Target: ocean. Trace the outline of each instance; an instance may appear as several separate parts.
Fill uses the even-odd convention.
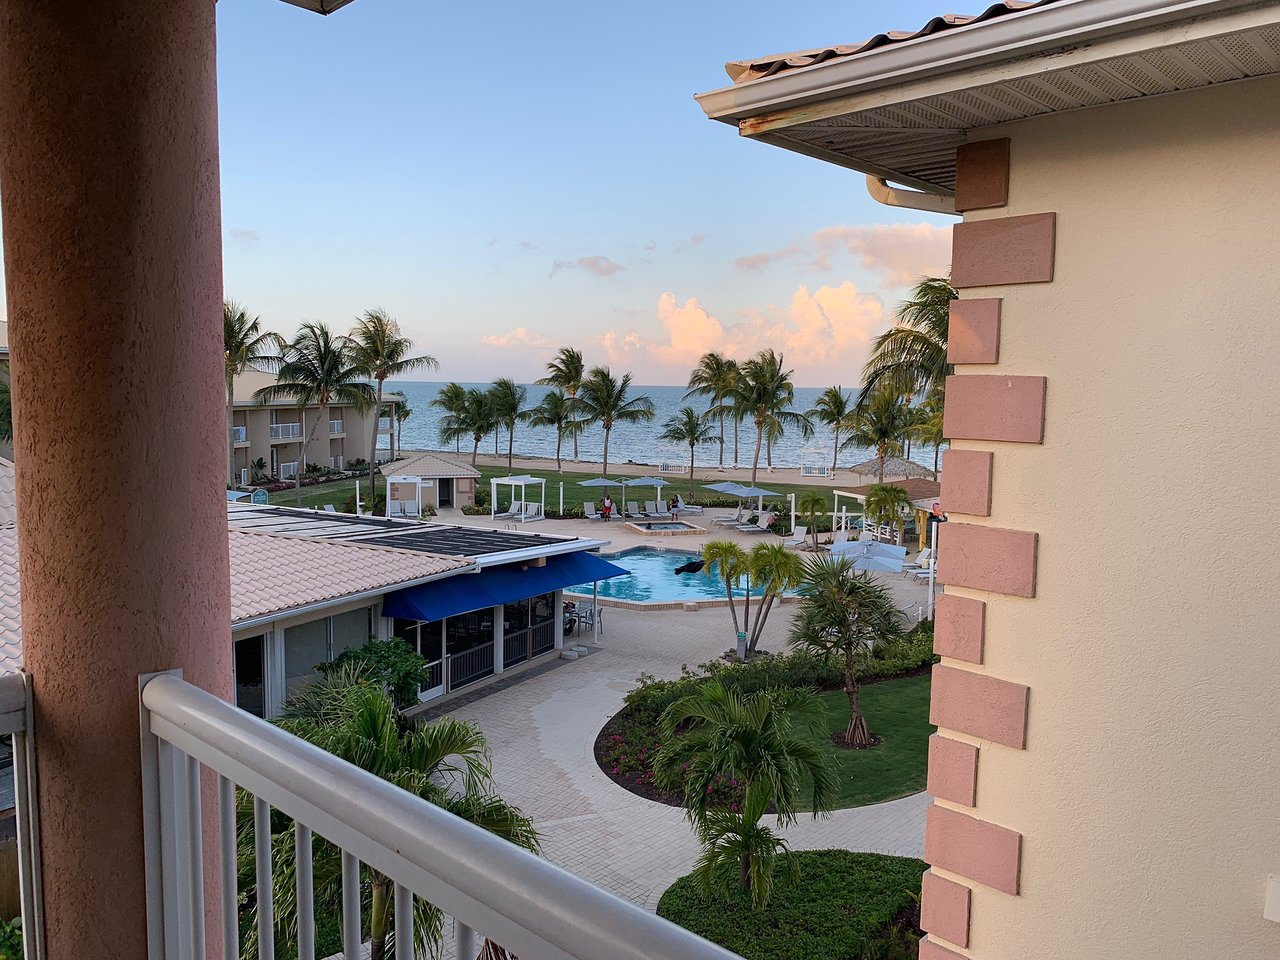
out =
[[[615,425],[610,436],[610,464],[633,463],[657,465],[663,463],[688,464],[688,447],[657,440],[665,421],[686,404],[703,411],[707,401],[699,396],[684,400],[685,388],[673,386],[634,386],[631,396],[646,395],[654,402],[655,418],[649,423]],[[401,442],[404,449],[444,449],[439,437],[439,425],[444,412],[429,405],[445,383],[397,381],[388,383],[386,389],[404,392],[413,415],[403,424]],[[814,436],[805,439],[798,431],[788,431],[773,447],[774,467],[830,466],[834,444],[830,429],[816,423]],[[533,428],[521,423],[516,429],[514,449],[517,455],[555,458],[556,438],[553,428]],[[598,425],[586,428],[579,436],[579,455],[581,460],[601,462],[603,451],[603,428]],[[754,451],[754,426],[746,421],[739,429],[738,464],[749,467]],[[795,388],[795,410],[809,411],[824,388]],[[873,458],[874,451],[849,448],[840,452],[839,464],[845,467]],[[719,463],[719,442],[697,448],[697,465],[708,466]],[[910,459],[932,469],[934,456],[933,447],[917,448],[913,445]],[[725,465],[734,464],[733,423],[726,419]],[[537,405],[549,387],[527,384],[529,406]],[[481,443],[480,452],[493,453],[494,442],[492,434]],[[562,458],[572,459],[572,438],[564,439]],[[505,455],[507,439],[504,431],[499,439],[499,452]],[[470,443],[464,441],[461,452],[470,456]],[[486,388],[489,384],[465,383],[466,387]],[[767,462],[762,448],[760,460],[761,468]]]

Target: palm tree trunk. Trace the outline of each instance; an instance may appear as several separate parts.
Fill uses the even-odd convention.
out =
[[[515,425],[513,421],[508,424],[508,475],[511,475],[513,454],[514,432]]]
[[[772,440],[771,438],[766,441],[766,460],[768,468],[772,469]]]
[[[750,627],[749,612],[751,592],[751,579],[749,573],[744,575],[746,587],[744,599],[744,608],[742,626],[741,632],[750,634]],[[746,658],[747,651],[744,651],[744,662]]]
[[[574,429],[573,434],[573,458],[576,463],[579,459],[578,431]],[[569,389],[567,392],[571,402],[571,409],[573,408],[572,403],[576,398],[576,389]]]
[[[234,379],[229,373],[226,379],[227,387],[227,438],[228,460],[228,483],[230,488],[236,486],[235,480],[234,457],[234,442],[232,438],[234,405]]]
[[[737,468],[739,461],[739,436],[740,420],[735,417],[734,422],[734,467]]]
[[[603,458],[602,475],[607,474],[608,466],[608,456],[609,442],[611,430],[611,425],[604,427],[604,437]]]
[[[846,647],[845,654],[844,677],[845,691],[849,701],[850,711],[850,718],[846,733],[846,744],[853,746],[869,746],[870,739],[865,720],[860,711],[860,688],[855,676],[852,650]]]
[[[885,463],[887,455],[887,449],[883,443],[877,446],[877,454],[879,462],[878,483],[884,485],[885,469]]]
[[[557,427],[557,443],[556,452],[557,472],[562,473],[561,454],[561,450],[563,437],[563,433],[561,429]]]
[[[938,479],[939,467],[940,444],[935,444],[935,451],[933,471],[933,478],[936,483]]]
[[[753,485],[757,479],[758,465],[763,439],[763,422],[757,422],[757,437],[753,461],[751,479]]]
[[[387,895],[387,880],[383,878],[373,880],[371,885],[370,936],[370,960],[385,960],[386,953],[390,900]]]
[[[749,853],[744,852],[740,856],[740,886],[743,891],[750,892],[751,886],[750,882],[751,866],[751,858]]]
[[[837,425],[834,429],[834,445],[833,454],[832,473],[834,474],[837,468],[839,447],[839,426]]]
[[[748,652],[754,653],[761,637],[764,625],[767,620],[777,592],[771,590],[766,592],[761,605],[758,609],[755,625],[748,646]]]
[[[478,447],[481,439],[481,435],[473,434],[473,451],[471,463],[472,467],[475,468],[477,463],[478,451]]]
[[[375,416],[370,444],[369,469],[369,486],[371,503],[376,494],[375,468],[378,433],[378,419],[382,410],[383,388],[383,378],[377,378],[377,401],[375,407]],[[391,436],[394,443],[394,429]]]
[[[305,421],[305,406],[300,406],[299,412],[301,437],[300,463],[295,472],[295,506],[301,508],[301,493],[300,489],[302,476],[305,469],[308,438]]]
[[[389,438],[389,457],[393,462],[396,457],[396,451],[399,446],[397,430],[397,424],[393,423],[391,432]],[[377,430],[378,424],[375,419],[374,432],[375,450],[376,446]],[[379,399],[381,396],[381,381],[379,384]],[[379,417],[381,412],[380,405],[378,409]],[[375,458],[371,457],[371,461]]]
[[[735,649],[736,647],[736,634],[740,632],[738,615],[735,602],[732,596],[732,582],[727,572],[727,567],[722,567],[722,573],[726,591],[726,596],[729,602],[729,607],[733,623],[735,636]]]
[[[494,453],[495,457],[499,456],[500,452],[499,448],[500,430],[499,426],[495,424],[494,431]]]
[[[719,412],[720,439],[719,462],[719,467],[723,470],[724,463],[725,441],[725,417],[723,407]]]

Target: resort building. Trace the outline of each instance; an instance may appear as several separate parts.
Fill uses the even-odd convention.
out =
[[[481,474],[470,465],[427,452],[402,452],[401,459],[386,465],[382,472],[387,479],[388,491],[386,502],[387,516],[419,516],[428,508],[474,506],[476,484]]]
[[[939,530],[938,575],[947,588],[938,608],[929,777],[922,960],[1139,957],[1268,960],[1280,955],[1280,824],[1277,808],[1280,650],[1276,497],[1256,495],[1280,473],[1276,423],[1280,223],[1280,4],[1218,0],[1175,4],[1134,0],[995,3],[975,17],[938,17],[916,32],[727,65],[732,84],[697,98],[707,115],[750,137],[866,175],[871,196],[894,207],[957,213],[950,277],[961,294],[951,311],[945,429],[941,500],[952,521]]]
[[[252,398],[256,390],[276,383],[274,373],[250,370],[235,377],[231,432],[232,436],[235,476],[240,485],[252,484],[257,473],[254,464],[261,460],[266,475],[281,480],[290,480],[307,466],[302,460],[305,436],[307,463],[344,471],[350,461],[369,459],[373,432],[378,434],[378,460],[394,457],[395,398],[384,399],[382,411],[376,413],[371,409],[362,412],[349,405],[332,404],[322,409],[314,404],[301,408],[289,399],[260,404]]]

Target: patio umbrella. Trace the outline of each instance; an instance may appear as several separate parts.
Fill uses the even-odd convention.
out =
[[[583,481],[578,482],[578,485],[586,487],[602,487],[625,486],[627,481],[621,480],[615,480],[605,477],[599,477]]]
[[[641,477],[624,481],[624,486],[629,487],[651,486],[660,488],[667,485],[671,482],[659,477]]]
[[[934,478],[933,471],[926,467],[900,457],[887,457],[884,464],[884,473],[887,478],[915,478],[930,479]],[[857,474],[878,475],[880,468],[880,460],[872,459],[850,466],[850,471]]]
[[[829,548],[833,554],[853,560],[855,571],[874,571],[890,573],[901,573],[907,554],[907,548],[889,544],[884,544],[872,541],[853,541],[834,545]]]
[[[763,511],[763,499],[765,496],[774,497],[782,496],[779,493],[762,488],[753,486],[742,486],[737,494],[745,498],[758,497],[757,511]]]

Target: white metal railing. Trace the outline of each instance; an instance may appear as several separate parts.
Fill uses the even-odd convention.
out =
[[[274,423],[270,425],[270,440],[276,440],[299,439],[302,435],[302,424],[299,422],[291,423]]]
[[[43,925],[44,914],[39,856],[40,845],[37,812],[34,745],[30,733],[32,729],[30,678],[26,673],[0,674],[0,736],[11,735],[12,745],[20,899],[25,960],[44,960]]]
[[[449,654],[445,656],[446,666],[445,674],[447,689],[451,691],[494,674],[494,641],[489,641],[456,654]]]
[[[385,432],[391,429],[392,422],[390,417],[380,417],[378,420],[378,424],[377,428],[378,432]]]
[[[279,464],[279,475],[281,479],[293,479],[297,475],[299,468],[299,464],[296,460],[291,462],[283,463]]]
[[[825,465],[802,465],[802,477],[812,477],[827,478],[831,476],[831,468]]]
[[[342,434],[344,431],[344,421],[339,419],[340,420],[329,420],[329,431],[331,435]]]
[[[345,458],[342,456],[329,458],[329,466],[334,469],[343,470],[345,469]]]
[[[242,788],[253,796],[257,890],[272,890],[270,817],[273,808],[295,821],[297,903],[312,903],[313,879],[310,853],[312,836],[320,835],[343,850],[342,888],[344,956],[360,957],[360,863],[367,864],[395,883],[396,960],[413,960],[412,896],[430,901],[455,920],[459,960],[471,960],[479,950],[478,933],[526,960],[736,960],[733,954],[592,885],[470,823],[253,716],[169,673],[141,678],[142,750],[150,960],[204,957],[203,824],[199,787],[202,768],[211,769],[218,777],[218,847],[222,860],[219,897],[226,959],[238,956],[235,789]],[[274,960],[273,916],[266,898],[258,920],[260,960]],[[312,960],[315,916],[304,910],[298,918],[299,958]]]
[[[244,426],[232,426],[230,429],[233,442],[242,443],[247,441],[247,428]]]

